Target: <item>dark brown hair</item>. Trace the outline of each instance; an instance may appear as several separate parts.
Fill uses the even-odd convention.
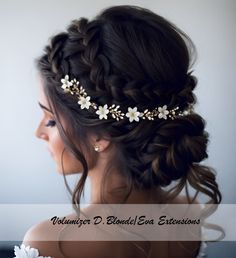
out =
[[[109,139],[116,148],[116,154],[108,165],[107,173],[112,172],[112,167],[122,163],[121,171],[127,180],[127,198],[132,188],[146,189],[170,186],[171,182],[176,182],[175,186],[167,192],[166,200],[175,198],[188,183],[198,192],[204,193],[210,198],[209,203],[221,203],[221,195],[216,182],[216,173],[213,168],[199,163],[208,157],[207,150],[209,135],[204,129],[206,124],[205,120],[195,112],[187,116],[169,120],[162,119],[151,121],[143,120],[137,123],[131,123],[126,119],[119,121],[112,119],[100,120],[94,112],[79,108],[75,97],[69,94],[64,94],[61,88],[61,79],[67,74],[72,78],[77,78],[96,103],[110,105],[114,104],[119,105],[124,110],[135,105],[140,110],[153,109],[157,106],[167,105],[169,109],[179,106],[182,111],[189,104],[196,104],[196,97],[193,91],[197,84],[197,79],[190,70],[196,59],[196,49],[191,39],[171,22],[145,8],[124,5],[112,7],[105,9],[91,21],[86,18],[82,18],[72,21],[66,31],[53,36],[45,48],[45,52],[37,61],[37,65],[44,82],[44,90],[51,108],[55,114],[57,126],[65,145],[83,165],[83,172],[81,178],[73,192],[73,204],[79,204],[90,165],[84,155],[88,152],[91,158],[96,156],[88,141],[90,134],[95,134],[100,138]],[[61,124],[61,117],[65,120],[66,128]]]

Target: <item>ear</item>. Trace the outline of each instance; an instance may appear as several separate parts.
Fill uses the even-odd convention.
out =
[[[100,152],[106,151],[109,147],[110,147],[111,143],[110,141],[102,138],[96,135],[91,135],[90,137],[90,141],[92,146],[98,145],[100,148]]]

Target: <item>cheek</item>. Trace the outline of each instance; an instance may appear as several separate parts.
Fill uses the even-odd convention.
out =
[[[83,169],[83,167],[80,161],[77,160],[72,153],[70,153],[66,150],[64,153],[63,159],[64,171],[65,174],[69,174],[82,173]],[[61,170],[62,172],[62,167]],[[61,168],[61,165],[60,166]]]
[[[58,160],[59,160],[62,154],[63,150],[65,147],[60,137],[60,136],[56,130],[54,133],[50,135],[49,144],[50,142],[50,149],[51,149],[53,153],[53,157]]]
[[[58,132],[53,135],[51,143],[52,143],[53,153],[54,154],[53,157],[55,160],[57,167],[57,171],[62,174],[63,172],[63,168],[64,168],[64,172],[65,174],[69,174],[80,173],[83,169],[81,162],[80,162],[75,158],[73,154],[66,149],[65,150],[65,146],[58,133]],[[62,158],[62,154],[63,152],[63,156]]]

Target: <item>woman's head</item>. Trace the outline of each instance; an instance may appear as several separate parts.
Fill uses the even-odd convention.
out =
[[[208,133],[204,131],[205,123],[203,119],[195,113],[173,119],[141,120],[130,124],[129,119],[117,120],[111,118],[107,119],[100,119],[96,113],[88,109],[80,109],[76,95],[65,94],[61,87],[61,81],[67,74],[71,79],[76,78],[84,88],[93,101],[102,106],[115,104],[120,106],[122,110],[128,110],[128,107],[136,107],[142,111],[166,105],[169,110],[178,106],[180,110],[185,110],[190,104],[194,105],[197,101],[193,91],[198,82],[190,70],[195,52],[195,46],[187,35],[167,20],[149,10],[133,6],[116,6],[104,10],[91,21],[85,18],[72,21],[66,31],[52,37],[50,43],[45,49],[45,53],[36,61],[42,79],[43,91],[48,102],[48,106],[54,114],[60,136],[64,146],[83,167],[82,177],[72,197],[78,201],[89,170],[95,165],[99,154],[94,153],[94,144],[97,140],[108,150],[107,171],[118,170],[127,180],[127,185],[141,189],[149,189],[155,187],[168,186],[172,181],[179,180],[175,194],[179,193],[188,179],[193,187],[204,192],[199,185],[203,183],[194,172],[207,170],[197,164],[207,157],[206,151],[208,139]],[[219,195],[216,182],[208,195],[217,203]],[[213,173],[209,172],[208,180],[215,181]]]

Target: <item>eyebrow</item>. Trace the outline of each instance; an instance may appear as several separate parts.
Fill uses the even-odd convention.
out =
[[[52,114],[54,113],[48,108],[39,102],[38,101],[39,106],[43,109],[44,109]]]

